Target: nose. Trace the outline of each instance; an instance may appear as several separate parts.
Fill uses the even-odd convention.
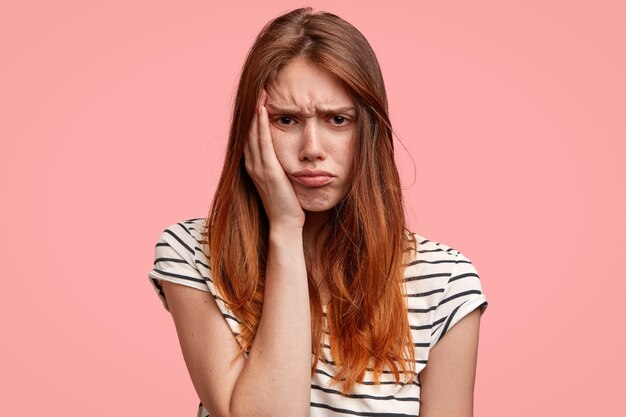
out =
[[[319,129],[315,121],[310,121],[309,123],[305,123],[301,133],[301,142],[299,155],[299,159],[302,161],[306,160],[325,159],[324,153],[320,139],[321,137]]]

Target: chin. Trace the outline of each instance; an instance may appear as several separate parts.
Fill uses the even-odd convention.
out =
[[[299,198],[300,205],[302,209],[306,212],[316,212],[320,213],[323,212],[327,212],[333,210],[337,203],[337,202],[333,201],[323,200],[322,201],[318,200],[305,199]]]
[[[302,209],[306,212],[319,212],[317,213],[326,212],[331,210],[336,206],[332,205],[305,205],[301,204]]]
[[[336,206],[341,202],[343,193],[338,190],[330,190],[318,189],[316,190],[303,190],[305,191],[296,190],[296,194],[301,207],[305,212],[318,213],[328,212],[333,213]]]

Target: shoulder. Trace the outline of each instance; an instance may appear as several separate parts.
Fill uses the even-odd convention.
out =
[[[190,219],[185,219],[169,225],[162,231],[162,236],[169,235],[176,240],[183,239],[189,242],[189,238],[193,238],[198,241],[202,240],[205,234],[206,218],[192,218]]]
[[[206,226],[207,222],[207,218],[191,218],[174,223],[168,226],[162,233],[160,241],[164,242],[179,253],[179,257],[183,259],[197,271],[199,277],[202,281],[204,289],[212,294],[225,318],[231,319],[237,322],[239,321],[232,310],[228,307],[221,293],[215,285],[211,269],[208,245],[208,232]]]
[[[481,284],[478,272],[472,261],[459,250],[443,243],[431,240],[417,233],[413,233],[417,244],[416,250],[409,251],[405,271],[405,281],[408,292],[414,292],[429,296],[431,301],[438,304],[442,296],[450,291],[452,287],[457,290],[474,288],[474,292],[481,292]]]
[[[416,328],[427,329],[430,337],[423,341],[424,347],[432,348],[445,333],[465,316],[478,307],[484,312],[488,304],[478,272],[471,260],[459,250],[443,243],[431,240],[419,234],[414,234],[418,245],[406,267],[405,274],[406,293],[410,316],[410,321],[414,322]]]
[[[193,288],[207,292],[211,290],[207,285],[207,280],[210,280],[210,271],[209,260],[205,253],[205,241],[203,237],[204,219],[194,218],[171,224],[162,231],[154,248],[154,257],[153,268],[147,273],[152,285],[163,303],[165,309],[169,310],[164,290],[164,283],[169,282]]]
[[[206,218],[192,218],[179,221],[171,224],[164,229],[161,234],[156,246],[168,246],[175,250],[182,256],[189,257],[207,256],[205,245],[206,243],[206,232],[205,228],[206,222]]]
[[[472,263],[469,259],[458,250],[451,247],[443,243],[432,240],[420,234],[413,232],[409,232],[416,242],[416,247],[407,250],[405,277],[413,278],[406,282],[411,282],[428,279],[430,280],[439,281],[449,275],[458,263]]]

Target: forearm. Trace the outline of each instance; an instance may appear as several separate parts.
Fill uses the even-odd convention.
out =
[[[306,267],[302,242],[302,228],[271,228],[270,234],[262,314],[254,341],[245,364],[234,387],[231,399],[231,416],[308,416],[310,407],[311,328],[310,310]]]

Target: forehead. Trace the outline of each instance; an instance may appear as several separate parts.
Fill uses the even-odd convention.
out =
[[[278,73],[274,82],[267,87],[268,97],[267,103],[269,108],[276,107],[305,112],[325,111],[338,108],[353,107],[354,103],[344,82],[334,74],[322,67],[303,58],[297,58],[286,64]]]

